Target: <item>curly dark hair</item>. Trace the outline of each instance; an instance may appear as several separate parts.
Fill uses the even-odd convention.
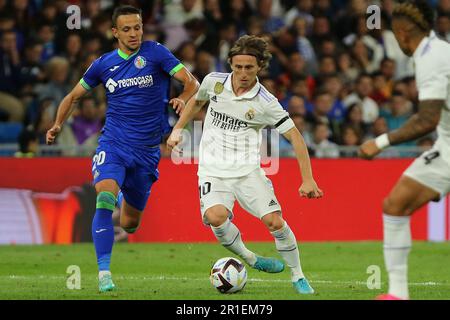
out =
[[[412,22],[419,28],[425,32],[429,32],[433,28],[434,22],[434,13],[432,8],[427,4],[426,0],[407,0],[400,3],[394,8],[393,15],[393,19],[402,17],[408,19]]]
[[[268,48],[268,43],[263,39],[259,37],[255,36],[244,35],[238,39],[230,50],[228,54],[228,62],[231,64],[232,57],[238,55],[250,55],[255,57],[257,61],[258,65],[262,69],[267,68],[270,60],[272,56]]]

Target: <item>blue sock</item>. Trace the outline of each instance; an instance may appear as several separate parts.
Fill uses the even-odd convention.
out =
[[[114,241],[114,229],[112,215],[115,205],[116,200],[114,194],[107,192],[100,192],[97,197],[96,212],[92,224],[92,235],[96,252],[99,271],[110,271],[110,264],[112,249]]]

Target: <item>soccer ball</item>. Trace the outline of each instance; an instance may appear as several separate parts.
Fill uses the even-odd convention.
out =
[[[218,260],[213,266],[211,270],[210,277],[211,284],[221,293],[234,293],[239,291],[243,289],[246,284],[247,280],[247,272],[245,266],[238,259],[230,257],[226,257]]]

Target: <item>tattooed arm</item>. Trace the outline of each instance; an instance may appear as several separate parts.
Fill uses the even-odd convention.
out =
[[[442,108],[446,103],[442,100],[424,100],[419,103],[419,111],[415,114],[400,128],[389,133],[388,135],[390,144],[394,145],[419,138],[435,130],[439,122]]]
[[[403,126],[398,129],[388,133],[387,135],[383,135],[376,139],[372,139],[367,141],[360,146],[359,152],[359,156],[366,159],[371,159],[381,152],[384,148],[380,146],[380,141],[376,142],[377,139],[384,138],[384,140],[381,140],[381,144],[385,147],[389,145],[394,145],[419,138],[435,130],[439,122],[442,108],[445,104],[444,100],[424,100],[419,103],[419,111],[409,118],[409,119]]]

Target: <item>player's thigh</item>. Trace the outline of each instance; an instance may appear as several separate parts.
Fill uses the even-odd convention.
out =
[[[160,158],[160,151],[159,146],[156,148],[151,147],[147,148],[134,148],[129,150],[129,165],[126,170],[125,177],[121,190],[123,194],[124,199],[129,206],[139,211],[144,211],[146,205],[150,194],[153,183],[157,181],[159,177],[158,165]],[[132,210],[130,207],[130,213]]]
[[[281,217],[281,207],[275,195],[272,183],[265,175],[262,170],[257,169],[246,176],[238,179],[233,186],[234,194],[241,207],[256,217],[260,219],[269,214],[275,213]]]
[[[123,183],[121,190],[126,204],[122,209],[122,211],[125,215],[136,216],[136,211],[142,212],[144,210],[151,192],[152,185],[158,178],[155,173],[155,172],[147,168],[139,167],[135,167],[133,168],[128,168],[126,172],[126,176]]]
[[[391,215],[410,215],[416,210],[430,201],[436,201],[450,191],[450,169],[447,163],[437,154],[433,150],[425,153],[414,161],[407,169],[392,190],[384,202],[383,207],[384,212]]]
[[[235,200],[232,192],[223,179],[214,177],[199,177],[199,194],[202,219],[205,224],[210,225],[217,226],[225,222],[227,218],[233,219],[233,213],[232,213]]]
[[[101,142],[98,147],[95,154],[92,159],[92,166],[93,182],[96,189],[97,193],[104,191],[112,192],[117,196],[118,191],[124,180],[126,169],[126,165],[120,152],[116,147]]]

